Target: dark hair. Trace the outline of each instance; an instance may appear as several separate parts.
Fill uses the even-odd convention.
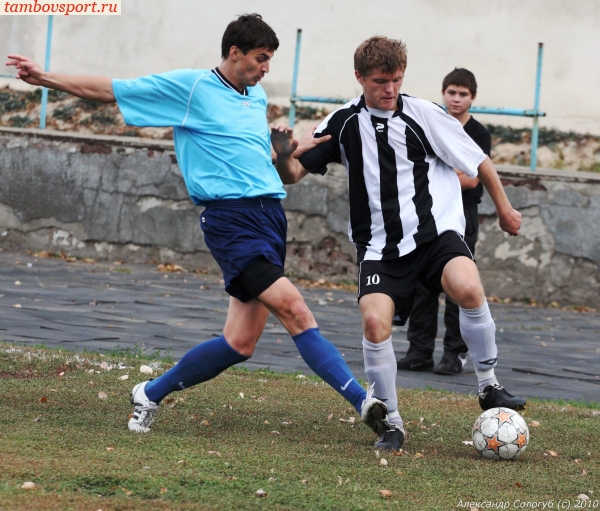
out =
[[[362,77],[367,77],[370,73],[376,69],[380,69],[384,74],[392,74],[399,70],[405,71],[407,63],[406,45],[400,41],[380,36],[375,36],[366,40],[358,46],[354,55],[354,67]]]
[[[228,59],[230,48],[235,45],[238,48],[245,54],[254,49],[261,48],[265,48],[270,51],[276,51],[279,45],[278,39],[272,28],[264,22],[259,14],[254,13],[242,15],[228,25],[223,35],[221,47],[222,55],[222,59]]]
[[[474,74],[465,68],[456,68],[444,78],[442,88],[442,93],[451,85],[460,86],[468,88],[472,96],[475,96],[477,92],[477,83]]]

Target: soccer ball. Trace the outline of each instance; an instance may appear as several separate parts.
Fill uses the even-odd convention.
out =
[[[506,408],[498,407],[487,410],[479,416],[474,425],[472,431],[473,444],[475,448],[483,458],[494,460],[507,460],[519,458],[526,449],[529,441],[529,432],[526,422],[520,414],[513,410]]]

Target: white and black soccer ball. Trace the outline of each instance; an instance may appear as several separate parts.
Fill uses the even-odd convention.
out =
[[[478,418],[474,424],[472,431],[473,444],[475,448],[483,458],[494,460],[510,460],[518,458],[526,450],[529,440],[529,430],[523,417],[514,410],[496,407],[483,412]]]

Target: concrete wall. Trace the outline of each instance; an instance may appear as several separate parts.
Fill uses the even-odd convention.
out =
[[[596,0],[502,0],[485,1],[477,0],[375,0],[367,3],[363,0],[313,0],[278,2],[271,0],[226,0],[210,4],[189,0],[129,0],[122,2],[122,16],[82,16],[54,17],[52,70],[81,74],[96,74],[125,78],[185,67],[213,67],[220,62],[220,40],[225,27],[238,13],[259,12],[278,34],[281,44],[272,64],[270,73],[262,83],[273,101],[284,101],[290,96],[296,29],[301,27],[304,32],[299,90],[300,94],[351,97],[360,93],[353,74],[352,54],[361,41],[377,33],[407,42],[409,57],[403,92],[439,102],[442,77],[456,66],[469,68],[476,74],[479,84],[478,105],[532,108],[538,42],[546,43],[541,106],[549,115],[540,125],[600,134],[600,103],[596,99],[600,83],[600,66],[594,65],[600,52],[600,3]],[[0,56],[10,52],[28,54],[42,63],[44,58],[47,16],[0,16]],[[521,118],[488,116],[482,120],[530,126],[531,121]]]
[[[82,135],[2,128],[0,134],[0,245],[3,249],[62,252],[75,256],[133,262],[164,261],[177,262],[189,268],[217,269],[206,249],[198,222],[199,211],[190,202],[174,156],[172,143],[167,141]],[[539,301],[600,307],[600,175],[580,172],[540,170],[534,173],[519,167],[501,167],[499,171],[511,202],[524,216],[520,237],[511,237],[500,231],[491,201],[485,197],[480,209],[480,235],[477,249],[478,261],[487,294],[501,297],[532,298]],[[345,170],[336,164],[326,176],[308,176],[300,184],[290,187],[284,203],[289,223],[287,272],[292,275],[352,281],[356,280],[355,251],[347,239],[348,197]]]

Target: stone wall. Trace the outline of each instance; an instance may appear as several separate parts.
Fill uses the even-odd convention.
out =
[[[173,261],[189,268],[217,269],[205,246],[198,222],[199,211],[190,202],[177,165],[171,142],[123,137],[108,137],[0,128],[0,246],[4,249],[61,252],[78,257],[132,262]],[[524,216],[520,237],[510,237],[500,231],[491,201],[486,195],[480,209],[480,231],[477,256],[487,294],[500,297],[529,298],[539,301],[600,307],[600,175],[580,172],[539,170],[535,173],[520,167],[500,167],[499,172],[510,200]],[[355,252],[347,238],[348,195],[344,168],[334,165],[325,177],[309,176],[300,183],[289,188],[284,204],[289,222],[287,272],[292,275],[352,281],[356,279]]]

